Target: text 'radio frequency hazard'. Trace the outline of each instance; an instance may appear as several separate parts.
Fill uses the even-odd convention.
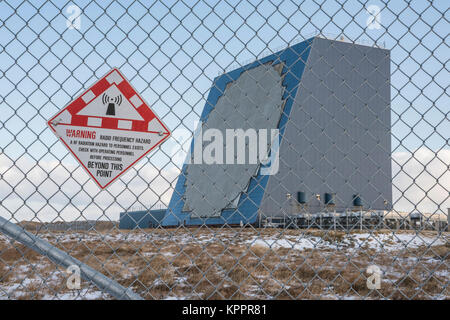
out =
[[[134,158],[136,151],[141,152],[147,149],[151,146],[152,140],[148,138],[141,138],[127,137],[116,135],[97,135],[96,131],[66,129],[66,134],[68,138],[81,138],[84,140],[70,140],[70,144],[73,148],[78,150],[78,154],[85,153],[89,153],[89,160],[87,164],[87,169],[95,169],[95,174],[97,178],[102,177],[112,177],[116,171],[121,172],[123,168],[124,157],[130,157]]]

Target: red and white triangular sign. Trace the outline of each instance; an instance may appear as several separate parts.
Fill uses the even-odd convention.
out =
[[[109,72],[48,121],[48,125],[94,180],[101,189],[105,188],[152,150],[166,140],[170,135],[170,131],[154,113],[122,74],[115,68]]]

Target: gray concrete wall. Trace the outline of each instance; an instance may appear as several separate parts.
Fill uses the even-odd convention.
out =
[[[264,216],[296,213],[295,205],[298,191],[306,192],[309,200],[308,207],[313,213],[324,209],[324,193],[336,193],[336,210],[342,210],[352,207],[352,195],[359,193],[366,209],[385,209],[384,201],[392,202],[391,167],[390,96],[390,56],[388,50],[323,39],[315,38],[294,104],[285,134],[280,146],[280,168],[278,173],[270,177],[259,212]],[[321,194],[321,201],[315,200],[314,194]],[[286,193],[292,194],[292,199],[287,199]]]

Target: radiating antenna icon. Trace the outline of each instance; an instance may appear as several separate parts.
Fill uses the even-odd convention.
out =
[[[110,115],[114,116],[116,114],[115,111],[115,107],[116,103],[119,107],[122,102],[122,95],[119,95],[113,98],[109,97],[107,94],[103,94],[102,99],[102,101],[104,105],[108,104],[106,115]]]

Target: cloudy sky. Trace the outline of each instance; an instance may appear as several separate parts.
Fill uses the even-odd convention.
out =
[[[35,219],[43,221],[85,219],[117,220],[121,211],[132,209],[167,207],[179,172],[184,153],[175,149],[172,152],[176,165],[169,161],[166,166],[154,166],[148,158],[142,161],[107,189],[102,191],[92,182],[82,168],[76,164],[56,161],[39,161],[37,167],[35,161],[23,158],[15,164],[0,156],[0,173],[2,177],[0,184],[0,197],[3,201],[0,207],[0,215],[10,218],[12,213],[17,221]],[[428,213],[446,213],[446,208],[450,208],[450,173],[449,169],[450,157],[450,149],[445,149],[435,152],[427,148],[419,148],[414,153],[400,152],[394,153],[392,158],[393,170],[393,198],[395,210],[408,212],[417,211]]]
[[[200,114],[214,78],[224,71],[312,36],[319,31],[329,36],[344,36],[348,39],[369,44],[378,43],[391,51],[391,81],[393,188],[395,209],[403,211],[419,210],[429,212],[450,207],[449,144],[450,135],[448,98],[449,70],[445,68],[450,51],[447,44],[449,3],[445,0],[436,0],[431,7],[427,1],[397,1],[387,4],[381,1],[348,1],[343,5],[337,0],[305,1],[299,6],[295,1],[201,1],[190,4],[185,1],[151,1],[147,3],[127,1],[11,1],[0,1],[0,112],[0,215],[22,220],[37,219],[48,221],[58,217],[67,220],[83,217],[89,219],[117,219],[121,210],[142,206],[156,208],[167,204],[184,157],[175,154],[179,145],[173,137],[105,191],[100,191],[46,126],[46,121],[113,67],[117,66],[175,135],[181,136],[184,130],[191,131]],[[380,10],[380,28],[368,28],[368,5],[377,5]],[[81,9],[80,29],[67,29],[67,20],[74,12],[67,9],[74,4]]]

